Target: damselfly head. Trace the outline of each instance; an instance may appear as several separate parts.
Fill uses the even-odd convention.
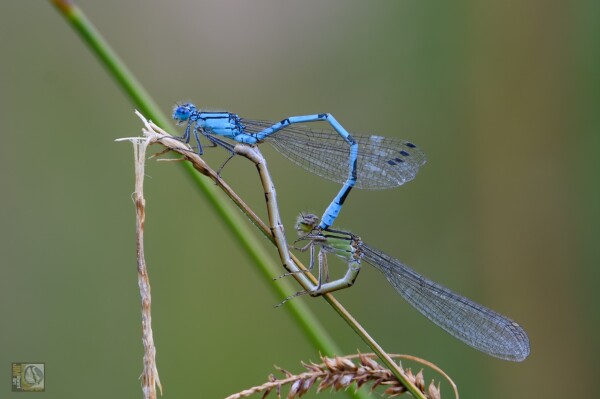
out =
[[[320,221],[319,217],[313,214],[305,214],[301,213],[297,218],[297,223],[296,221],[295,229],[299,235],[309,234],[318,226]]]
[[[191,114],[196,111],[195,105],[191,103],[185,103],[180,105],[176,104],[173,110],[172,118],[176,121],[177,124],[181,124],[189,119]]]

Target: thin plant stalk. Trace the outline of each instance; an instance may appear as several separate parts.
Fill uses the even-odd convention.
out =
[[[158,386],[162,394],[162,388],[156,364],[156,350],[153,337],[151,317],[151,288],[144,253],[144,239],[145,201],[143,192],[144,172],[146,156],[146,149],[150,140],[134,140],[133,144],[135,164],[135,189],[133,197],[136,210],[136,247],[138,267],[138,282],[142,303],[142,340],[144,348],[143,364],[144,364],[142,375],[140,376],[144,398],[152,399],[156,399],[156,386]]]

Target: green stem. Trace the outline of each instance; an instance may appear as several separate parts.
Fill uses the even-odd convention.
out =
[[[100,60],[102,65],[107,68],[109,74],[113,77],[139,110],[156,123],[162,126],[168,126],[171,121],[160,109],[143,87],[125,65],[93,25],[87,18],[81,9],[75,5],[73,1],[67,0],[50,0],[52,2],[80,36],[84,42],[89,46],[91,50]]]

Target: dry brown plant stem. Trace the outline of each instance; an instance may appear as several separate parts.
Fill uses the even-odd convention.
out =
[[[153,337],[151,322],[151,289],[144,254],[144,237],[145,203],[143,192],[144,171],[146,148],[148,144],[149,140],[139,140],[133,143],[134,147],[135,167],[135,191],[133,195],[136,211],[136,247],[137,257],[138,283],[140,291],[142,306],[142,339],[144,348],[143,367],[142,375],[140,376],[144,398],[151,399],[156,399],[156,386],[158,386],[162,395],[162,388],[157,370],[155,357],[156,353]]]

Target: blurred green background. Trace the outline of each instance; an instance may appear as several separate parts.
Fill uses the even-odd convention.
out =
[[[406,262],[421,273],[518,321],[530,334],[532,354],[524,363],[516,364],[487,357],[448,336],[407,305],[378,273],[365,267],[356,286],[336,295],[388,352],[409,353],[435,362],[455,379],[463,397],[562,397],[592,397],[600,345],[598,248],[600,185],[598,174],[600,79],[600,4],[596,1],[557,2],[287,1],[84,1],[78,3],[167,114],[176,101],[191,100],[204,107],[230,110],[247,117],[278,120],[289,115],[330,112],[350,131],[401,137],[418,143],[429,159],[416,180],[396,190],[353,191],[336,225],[359,233],[365,241]],[[2,137],[0,147],[0,372],[0,398],[11,397],[9,369],[13,361],[46,361],[47,397],[141,397],[139,378],[142,368],[140,305],[134,247],[133,166],[131,144],[113,142],[114,138],[139,135],[141,126],[129,101],[49,2],[3,1],[0,5],[0,109]],[[195,397],[219,398],[265,381],[274,364],[300,372],[299,361],[318,360],[318,350],[307,341],[285,309],[273,309],[280,300],[268,287],[275,283],[260,276],[178,165],[148,162],[146,186],[146,248],[153,296],[153,322],[158,364],[166,398]],[[289,231],[299,210],[321,212],[340,187],[300,170],[270,148],[264,148],[277,188],[284,223]],[[222,176],[264,216],[263,194],[254,171],[242,158],[231,161]],[[368,350],[321,299],[301,298],[316,312],[346,353]],[[223,150],[209,150],[206,160],[217,168],[227,156]]]

